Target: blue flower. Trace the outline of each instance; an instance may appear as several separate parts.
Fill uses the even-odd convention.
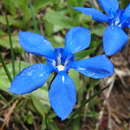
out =
[[[83,13],[92,17],[92,19],[93,19],[100,22],[106,22],[110,25],[105,29],[103,36],[103,45],[105,53],[109,56],[113,55],[121,50],[127,42],[128,40],[128,35],[122,30],[127,27],[130,28],[130,4],[125,8],[127,9],[119,9],[119,4],[117,0],[98,0],[98,1],[100,5],[104,10],[107,13],[105,14],[104,14],[98,10],[93,8],[75,7],[73,8]]]
[[[109,76],[113,74],[114,69],[113,65],[109,59],[104,55],[100,55],[92,58],[85,59],[77,61],[75,59],[75,53],[89,47],[91,37],[90,34],[89,30],[81,27],[73,27],[67,34],[65,40],[65,47],[63,48],[56,48],[54,49],[51,44],[46,38],[41,35],[30,32],[20,32],[19,35],[19,41],[21,45],[27,52],[41,56],[45,56],[46,58],[47,64],[35,64],[28,67],[21,71],[14,79],[11,84],[11,86],[9,90],[13,93],[18,94],[26,94],[31,92],[43,86],[47,79],[49,78],[50,74],[54,72],[56,76],[52,83],[50,87],[49,93],[49,97],[50,103],[53,109],[58,116],[63,120],[67,118],[71,112],[75,105],[76,101],[76,90],[73,81],[68,75],[68,71],[72,68],[85,75],[86,76],[91,77],[97,79],[103,78]]]

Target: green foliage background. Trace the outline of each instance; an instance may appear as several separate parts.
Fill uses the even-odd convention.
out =
[[[73,10],[71,7],[76,6],[84,6],[98,8],[97,4],[95,0],[14,0],[0,0],[0,55],[4,62],[5,66],[8,70],[12,78],[21,70],[31,64],[39,62],[44,63],[46,59],[37,57],[31,56],[25,52],[20,46],[18,42],[18,31],[29,31],[43,34],[46,37],[52,42],[54,47],[64,46],[64,38],[67,31],[71,28],[75,26],[81,26],[89,28],[92,32],[92,39],[90,48],[77,54],[77,59],[80,59],[100,54],[102,53],[101,46],[102,38],[101,40],[102,33],[106,25],[103,23],[98,23],[93,21],[90,17],[78,12]],[[81,129],[83,124],[86,123],[90,118],[91,122],[90,125],[94,130],[96,121],[98,117],[97,105],[102,99],[94,95],[102,93],[99,85],[99,81],[87,78],[72,70],[69,74],[73,79],[77,88],[77,104],[69,118],[63,122],[58,119],[55,114],[50,107],[48,100],[48,85],[51,79],[40,89],[30,94],[23,96],[12,95],[8,90],[10,83],[7,73],[4,69],[3,65],[0,62],[0,106],[0,110],[2,111],[11,109],[13,104],[17,101],[17,103],[10,117],[9,128],[13,128],[13,125],[19,128],[24,126],[31,129],[37,128],[43,130],[49,129],[54,130],[66,129],[77,130]],[[121,7],[125,7],[129,3],[128,0],[120,0]],[[0,113],[0,116],[4,121],[0,123],[2,125],[5,121],[3,117],[3,113]],[[91,99],[92,95],[94,97]]]

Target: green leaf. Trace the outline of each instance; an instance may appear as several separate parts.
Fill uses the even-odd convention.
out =
[[[83,6],[83,4],[87,1],[85,0],[68,0],[67,3],[69,6]]]
[[[70,126],[71,129],[74,130],[80,130],[81,126],[81,122],[79,118],[75,118],[72,122]],[[79,114],[78,112],[77,115]]]
[[[94,52],[95,52],[96,48],[95,46],[94,48],[92,48],[85,50],[82,51],[77,53],[76,56],[76,60],[80,60],[88,56]]]
[[[80,84],[79,73],[80,72],[78,72],[73,69],[72,68],[69,72],[70,77],[73,79],[76,86],[74,86],[78,89],[77,90],[81,88]]]
[[[49,23],[53,25],[53,26],[57,26],[56,27],[60,29],[58,30],[64,29],[62,28],[67,28],[67,29],[72,27],[74,25],[72,19],[71,19],[67,16],[66,15],[66,11],[61,10],[63,11],[58,11],[48,10],[48,11],[45,16],[44,19],[45,20]],[[56,31],[58,31],[57,29]]]
[[[37,90],[32,93],[31,96],[33,103],[35,107],[39,113],[40,114],[43,116],[45,116],[46,112],[47,114],[50,108],[50,106],[48,96],[48,92],[45,88],[41,88]],[[45,85],[44,87],[46,87]]]
[[[42,8],[43,8],[51,3],[50,1],[46,0],[35,0],[33,4],[32,2],[35,12],[38,13],[38,11]]]
[[[30,126],[33,122],[33,116],[31,111],[29,111],[25,117],[24,115],[24,121],[26,121]]]
[[[4,70],[2,66],[0,66],[0,89],[5,90],[3,91],[8,91],[8,89],[10,85],[10,83]],[[15,62],[15,68],[16,66],[15,70],[16,68],[16,73],[17,73],[22,69],[30,65],[28,64],[30,63],[22,62],[17,62],[19,61]],[[7,67],[11,74],[12,74],[12,64],[10,63],[11,64],[7,64]]]
[[[17,3],[12,0],[4,0],[2,1],[4,4],[5,8],[11,12],[13,14],[17,13],[16,12],[16,8],[13,7],[16,5],[16,4]],[[18,0],[16,0],[16,1],[17,1]]]
[[[105,25],[100,24],[98,25],[97,25],[91,29],[92,34],[94,34],[98,36],[102,36],[103,35],[103,31],[105,27],[103,26]]]
[[[41,130],[61,130],[58,127],[56,123],[55,120],[50,119],[48,117],[43,117],[43,120],[42,120]],[[47,122],[45,123],[45,122]],[[47,123],[47,124],[46,124]]]
[[[87,112],[84,116],[83,114],[84,117],[97,118],[99,115],[99,113],[93,111],[91,112]]]
[[[7,15],[9,22],[10,25],[18,24],[17,23],[16,19],[15,21],[16,16],[8,15]],[[5,18],[6,17],[1,15],[0,18],[0,23],[4,25],[8,24],[7,23]]]
[[[0,40],[0,45],[8,49],[10,49],[9,37],[6,35],[4,36],[2,36]],[[19,50],[21,48],[21,51],[22,49],[20,46],[19,42],[18,44],[18,36],[16,35],[11,35],[13,46],[13,48],[19,48]]]

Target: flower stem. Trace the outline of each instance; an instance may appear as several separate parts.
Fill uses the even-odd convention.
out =
[[[37,22],[34,9],[32,4],[32,0],[30,0],[29,5],[32,16],[32,21],[35,32],[38,32],[38,29],[37,24],[38,26]]]
[[[4,69],[7,76],[10,82],[12,81],[11,75],[5,63],[3,57],[2,59],[2,54],[0,52],[0,60]]]
[[[15,57],[13,48],[13,44],[12,40],[11,33],[9,25],[9,23],[7,15],[5,15],[6,22],[8,29],[9,43],[10,43],[11,55],[12,65],[13,77],[15,76]]]

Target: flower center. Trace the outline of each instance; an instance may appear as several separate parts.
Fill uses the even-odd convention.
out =
[[[55,67],[59,70],[57,71],[63,71],[65,68],[65,66],[61,65],[59,65]]]
[[[123,16],[124,10],[119,10],[116,14],[116,15],[111,18],[110,19],[109,21],[110,25],[115,26],[119,26],[117,27],[124,28],[125,27],[128,21],[128,18],[124,18]]]
[[[55,51],[55,58],[53,59],[47,59],[47,62],[53,66],[57,72],[62,71],[68,71],[69,69],[68,65],[70,65],[68,64],[74,60],[74,55],[72,54],[67,54],[65,53],[63,48],[56,48]]]

